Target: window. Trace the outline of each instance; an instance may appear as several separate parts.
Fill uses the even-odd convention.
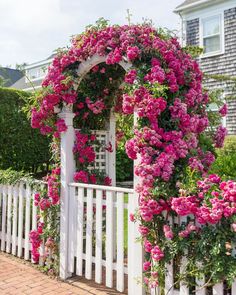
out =
[[[28,78],[33,80],[34,79],[38,79],[43,78],[46,74],[47,70],[47,66],[39,66],[41,67],[37,67],[28,69],[26,75],[27,73]]]
[[[202,45],[204,49],[204,55],[208,55],[217,54],[223,53],[223,29],[222,16],[220,15],[210,16],[212,17],[203,18],[202,21]]]

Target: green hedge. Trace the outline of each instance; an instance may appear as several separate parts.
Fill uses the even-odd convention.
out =
[[[49,143],[49,139],[41,135],[38,130],[32,129],[29,120],[26,115],[22,110],[26,101],[29,97],[30,93],[13,89],[0,87],[0,169],[6,169],[11,168],[18,171],[22,170],[35,173],[39,172],[46,173],[50,160]]]

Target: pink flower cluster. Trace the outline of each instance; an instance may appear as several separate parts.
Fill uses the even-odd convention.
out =
[[[43,232],[44,223],[39,221],[38,220],[37,226],[37,230],[32,230],[29,235],[29,239],[31,244],[32,244],[32,257],[34,262],[38,262],[40,257],[39,250],[39,248],[42,242],[41,235]]]
[[[95,162],[96,156],[95,149],[95,145],[99,143],[96,142],[96,135],[94,134],[90,134],[90,135],[82,133],[81,131],[76,131],[76,139],[73,151],[78,161],[78,165],[81,169],[75,172],[74,175],[74,181],[77,182],[96,184],[112,185],[111,184],[111,180],[110,178],[106,176],[101,180],[101,175],[98,179],[95,172],[88,169],[91,164]],[[110,143],[109,143],[107,147],[104,147],[107,151],[112,152],[112,147]]]
[[[199,224],[215,224],[219,222],[223,218],[228,218],[236,213],[236,183],[232,181],[221,182],[219,177],[216,175],[211,175],[202,181],[198,181],[198,193],[194,196],[188,196],[173,198],[171,201],[171,207],[178,215],[185,216],[191,214],[194,216]]]
[[[183,238],[187,238],[191,233],[192,232],[197,232],[201,229],[195,225],[193,224],[195,223],[191,222],[186,226],[185,230],[179,232],[179,237]]]
[[[173,240],[174,234],[170,226],[168,225],[164,225],[163,227],[163,231],[166,238],[171,240],[172,238]]]
[[[43,193],[35,193],[34,198],[34,205],[39,207],[41,211],[44,211],[48,209],[52,206],[58,205],[59,203],[60,193],[59,189],[60,185],[59,183],[60,171],[60,167],[59,169],[58,167],[53,169],[51,174],[46,177],[48,191],[47,189],[47,194]],[[30,242],[32,245],[32,256],[34,261],[38,263],[39,257],[39,248],[42,242],[41,235],[43,232],[44,227],[44,223],[38,221],[37,226],[37,230],[32,230],[30,233]]]
[[[215,138],[215,147],[218,148],[219,148],[223,147],[224,140],[227,134],[227,129],[225,127],[221,126],[219,126],[216,133]]]
[[[95,151],[93,145],[94,141],[96,140],[96,136],[94,135],[90,135],[84,134],[79,131],[76,131],[76,139],[73,151],[76,156],[80,164],[90,163],[94,162],[96,157]]]
[[[92,102],[90,98],[88,96],[86,99],[86,103],[88,107],[94,114],[98,114],[102,112],[105,108],[105,105],[103,101],[101,100],[97,100],[96,102]]]

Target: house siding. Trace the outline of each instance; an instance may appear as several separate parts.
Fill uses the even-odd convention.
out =
[[[219,74],[223,75],[236,76],[236,11],[236,7],[224,11],[224,24],[225,46],[225,53],[221,55],[205,58],[200,58],[199,60],[202,71],[207,74]],[[236,96],[236,91],[233,87],[234,83],[227,81],[222,82],[213,80],[208,80],[210,81],[205,82],[205,86],[210,89],[224,89],[224,94],[227,99],[228,109],[228,114],[226,120],[226,125],[228,130],[228,134],[236,134],[236,101],[233,99],[229,99],[229,97]],[[187,21],[186,26],[186,43],[189,45],[199,45],[199,18]]]
[[[186,28],[186,43],[189,45],[198,46],[199,44],[199,20],[198,18],[196,19],[192,19],[194,20],[187,21]]]

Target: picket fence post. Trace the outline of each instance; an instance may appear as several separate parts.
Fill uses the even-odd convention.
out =
[[[73,150],[75,135],[73,124],[74,113],[72,111],[72,106],[70,107],[64,107],[59,115],[60,118],[64,120],[67,127],[67,130],[61,134],[61,146],[60,150],[61,154],[61,182],[60,217],[60,276],[63,280],[71,276],[68,270],[68,252],[69,216],[69,203],[70,199],[69,190],[69,183],[73,181],[73,176],[75,169],[75,163],[74,159]]]

